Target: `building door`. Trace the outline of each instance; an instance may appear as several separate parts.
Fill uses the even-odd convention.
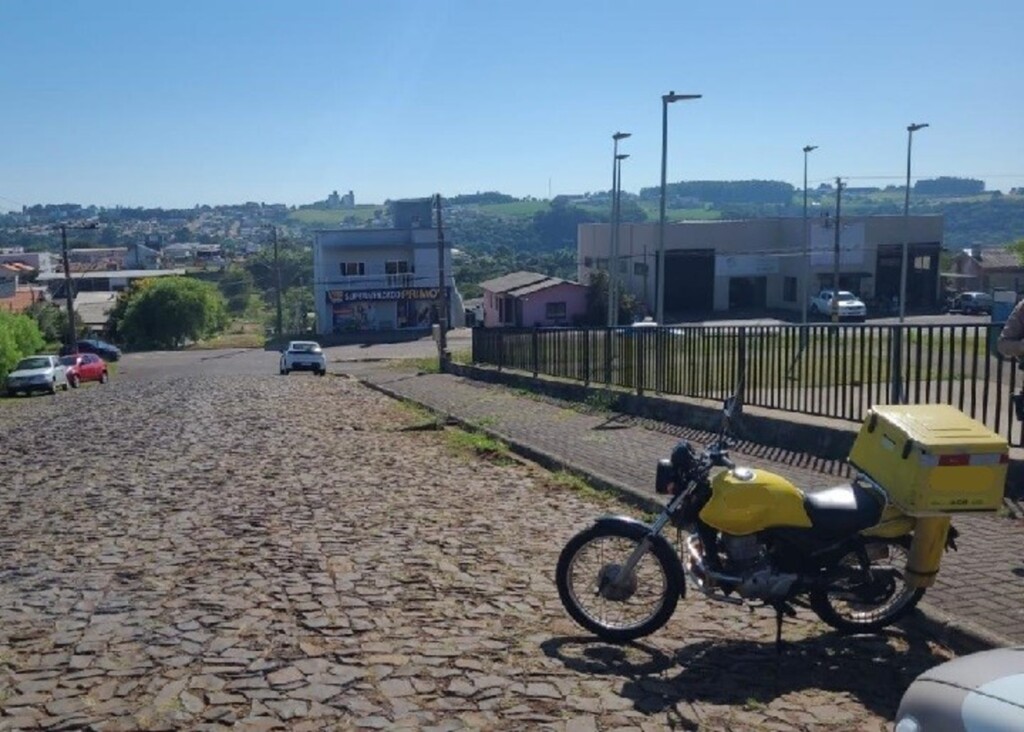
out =
[[[729,310],[735,310],[764,311],[767,307],[767,277],[729,277]]]
[[[664,308],[667,320],[693,313],[709,312],[713,310],[715,273],[714,250],[675,250],[666,252],[665,289]]]

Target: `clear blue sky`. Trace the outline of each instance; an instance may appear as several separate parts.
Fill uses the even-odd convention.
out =
[[[782,179],[802,186],[802,145],[821,145],[811,156],[811,184],[849,175],[852,185],[899,183],[905,173],[907,123],[931,123],[914,137],[914,178],[953,175],[983,178],[991,189],[1024,185],[1024,4],[1021,0],[820,2],[699,0],[646,2],[451,0],[292,2],[206,0],[55,2],[0,0],[0,208],[71,201],[86,204],[172,207],[257,201],[300,204],[352,189],[358,203],[377,203],[387,198],[497,190],[519,196],[607,190],[611,184],[612,132],[630,131],[622,184],[627,191],[657,185],[660,173],[661,93],[702,93],[704,97],[669,109],[669,179]]]

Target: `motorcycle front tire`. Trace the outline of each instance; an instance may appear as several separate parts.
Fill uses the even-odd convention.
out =
[[[667,542],[655,541],[647,551],[657,560],[664,582],[656,610],[642,622],[632,625],[620,626],[610,625],[587,613],[580,605],[571,585],[570,573],[577,554],[593,542],[608,538],[621,538],[629,540],[635,546],[648,534],[643,524],[611,523],[599,523],[575,535],[566,545],[560,555],[556,570],[556,583],[562,604],[573,620],[605,641],[619,643],[627,642],[652,634],[665,625],[674,613],[680,596],[684,589],[681,584],[684,580],[676,554]],[[627,560],[628,554],[614,559],[623,562]],[[598,594],[590,587],[588,591]]]

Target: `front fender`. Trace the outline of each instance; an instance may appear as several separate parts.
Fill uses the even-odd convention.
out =
[[[621,535],[634,540],[639,541],[646,537],[650,539],[653,551],[661,554],[666,558],[671,557],[673,561],[666,562],[666,571],[670,571],[676,576],[680,590],[680,597],[685,597],[686,589],[685,578],[677,552],[670,542],[661,534],[652,534],[651,526],[643,522],[628,516],[615,515],[601,517],[595,520],[595,527],[607,530],[614,530]]]

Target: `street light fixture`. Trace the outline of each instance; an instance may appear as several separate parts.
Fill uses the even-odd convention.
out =
[[[611,195],[612,203],[611,219],[612,225],[609,241],[609,252],[607,324],[610,327],[617,324],[616,290],[618,249],[618,227],[616,222],[617,218],[618,198],[617,193],[619,182],[619,165],[620,157],[617,151],[619,141],[630,137],[632,133],[622,132],[617,132],[612,135],[613,143],[613,183]]]
[[[900,294],[900,300],[899,323],[904,323],[906,307],[906,295],[908,271],[909,225],[909,206],[911,171],[911,153],[913,133],[929,126],[929,123],[912,123],[907,128],[908,134],[907,157],[907,169],[904,212],[904,232],[901,261]]]
[[[658,247],[656,264],[657,272],[656,291],[655,295],[656,303],[656,322],[660,325],[664,324],[665,255],[664,246],[666,194],[667,154],[667,112],[668,104],[680,101],[700,99],[703,95],[695,94],[677,94],[672,91],[662,97],[663,106],[662,113],[662,142],[661,173]]]
[[[808,219],[807,213],[808,203],[808,156],[811,151],[817,149],[817,145],[807,145],[803,147],[804,161],[803,206],[803,237],[804,243],[802,299],[802,323],[806,325],[808,321],[808,310],[809,292],[808,288],[810,277],[810,253]]]
[[[56,226],[61,230],[62,250],[62,259],[65,275],[65,289],[67,309],[67,329],[66,334],[69,353],[77,353],[77,339],[74,324],[74,297],[67,244],[67,230],[90,230],[99,228],[95,221],[81,224],[68,224],[62,223]]]

